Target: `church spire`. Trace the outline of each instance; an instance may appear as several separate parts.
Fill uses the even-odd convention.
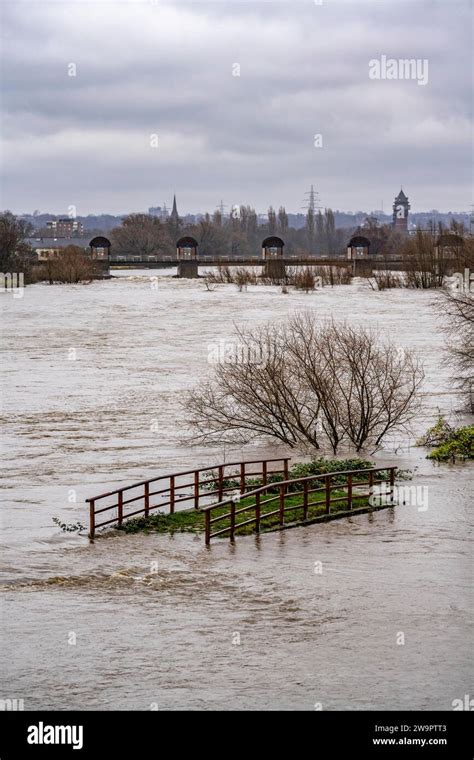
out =
[[[174,219],[178,219],[179,217],[177,209],[176,199],[176,195],[174,193],[173,201],[173,205],[171,214],[171,218]]]
[[[176,195],[174,195],[173,200],[172,212],[171,213],[169,219],[170,228],[172,236],[177,239],[179,235],[179,231],[182,223],[178,213],[176,199]]]

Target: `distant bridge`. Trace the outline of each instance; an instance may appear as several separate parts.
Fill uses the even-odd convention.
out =
[[[311,257],[285,256],[281,259],[275,260],[281,262],[284,267],[329,267],[350,268],[354,274],[361,271],[376,269],[385,269],[400,270],[404,268],[404,262],[400,260],[389,261],[385,258],[370,255],[350,260],[344,257]],[[109,257],[109,269],[132,268],[162,269],[176,267],[181,263],[176,257],[155,255],[115,255]],[[259,256],[250,257],[208,256],[199,255],[197,259],[197,267],[237,266],[248,267],[264,267],[269,261]]]
[[[177,265],[179,260],[175,257],[170,256],[150,255],[116,255],[110,255],[109,260],[111,266],[116,266],[138,264],[156,264],[162,266],[173,266]],[[200,255],[197,259],[199,265],[208,265],[212,266],[227,265],[254,266],[264,266],[267,261],[260,256],[246,257],[220,256],[204,256]],[[318,257],[308,257],[304,258],[298,257],[285,256],[284,259],[285,264],[304,265],[312,266],[317,265],[333,265],[346,266],[349,262],[347,258],[339,257],[326,258]]]

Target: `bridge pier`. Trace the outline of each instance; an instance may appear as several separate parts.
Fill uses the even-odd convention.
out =
[[[178,263],[178,277],[183,278],[198,278],[198,263],[197,259],[181,259]]]
[[[264,267],[264,276],[268,278],[273,279],[284,280],[286,272],[284,259],[280,258],[276,258],[274,259],[266,259]]]
[[[93,270],[95,275],[99,277],[109,277],[109,260],[93,260]]]
[[[373,269],[377,268],[375,264],[371,258],[367,257],[363,258],[361,257],[359,258],[354,258],[352,261],[352,272],[353,276],[357,276],[362,277],[367,276],[371,276]]]

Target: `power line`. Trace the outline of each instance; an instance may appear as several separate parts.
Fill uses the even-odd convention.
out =
[[[217,207],[217,208],[220,212],[222,217],[224,216],[224,209],[227,208],[227,205],[223,203],[223,200],[221,200]]]

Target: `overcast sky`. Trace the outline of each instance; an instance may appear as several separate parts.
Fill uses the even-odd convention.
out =
[[[468,210],[472,201],[472,162],[470,144],[472,109],[470,6],[469,0],[323,0],[321,5],[313,0],[221,0],[214,2],[147,0],[1,1],[3,20],[2,84],[3,122],[3,180],[0,206],[18,213],[39,210],[65,215],[73,205],[79,214],[146,210],[150,205],[170,204],[176,191],[179,212],[213,211],[222,198],[226,205],[249,203],[261,211],[283,204],[291,212],[299,211],[309,186],[314,183],[323,206],[348,210],[389,209],[402,183],[414,210]],[[369,61],[380,57],[428,60],[428,81],[369,79]],[[322,135],[322,147],[314,147],[317,134]]]

